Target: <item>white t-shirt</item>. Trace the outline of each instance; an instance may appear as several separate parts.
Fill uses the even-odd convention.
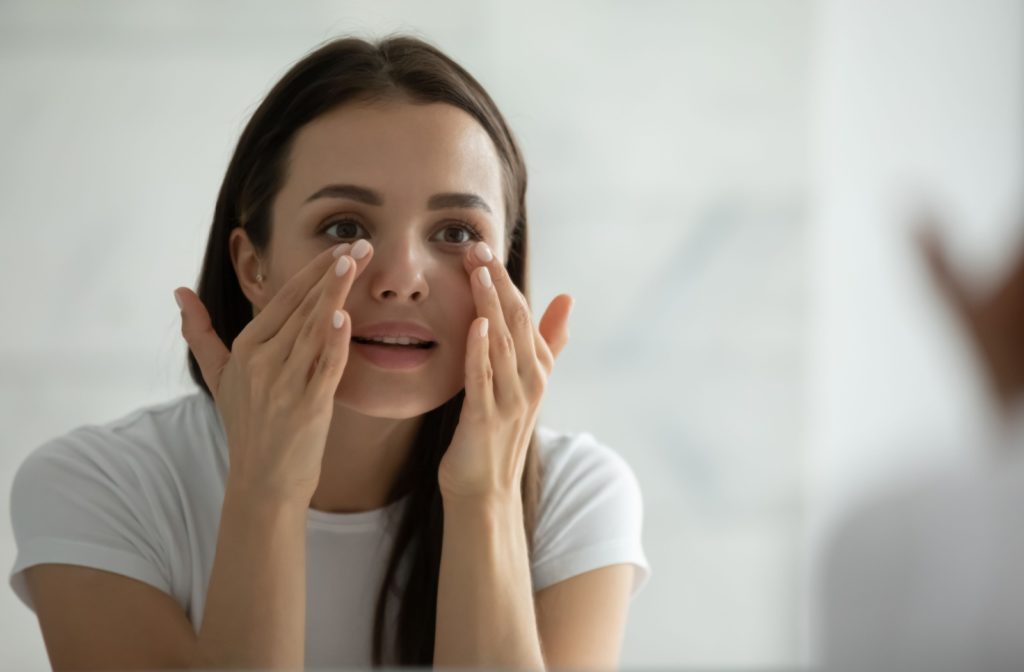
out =
[[[229,460],[225,432],[217,409],[202,391],[141,409],[106,424],[81,426],[36,448],[17,469],[11,490],[10,511],[18,553],[9,577],[10,587],[29,608],[34,610],[22,570],[40,563],[77,564],[117,573],[148,583],[175,598],[198,633],[214,557]],[[537,425],[542,483],[531,573],[534,592],[597,567],[620,563],[635,564],[632,596],[644,586],[652,573],[641,544],[643,509],[639,484],[625,460],[588,433],[567,436]],[[306,664],[312,666],[370,666],[374,609],[400,510],[408,496],[384,508],[358,513],[307,512],[307,579]]]

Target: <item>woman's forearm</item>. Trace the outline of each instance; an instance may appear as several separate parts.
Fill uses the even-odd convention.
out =
[[[490,500],[486,502],[445,502],[443,540],[438,588],[434,667],[475,667],[544,670],[544,665],[534,608],[527,542],[522,520],[522,506],[519,500],[507,501]]]
[[[229,481],[222,509],[215,559],[208,586],[203,618],[198,638],[194,667],[206,669],[241,668],[302,670],[304,662],[306,589],[305,544],[307,506],[301,500],[279,501],[238,487]]]

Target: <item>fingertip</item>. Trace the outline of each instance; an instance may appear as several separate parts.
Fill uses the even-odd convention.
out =
[[[350,250],[350,253],[353,258],[358,261],[362,260],[368,256],[372,251],[372,245],[365,239],[360,239],[353,244]]]
[[[189,300],[187,296],[190,290],[185,287],[178,287],[173,292],[176,304],[183,316],[186,311]]]

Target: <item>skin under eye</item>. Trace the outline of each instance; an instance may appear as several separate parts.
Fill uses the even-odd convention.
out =
[[[439,230],[443,232],[452,229],[464,231],[469,238],[460,241],[444,240],[444,242],[460,245],[464,245],[484,239],[482,235],[477,228],[468,222],[455,220],[448,223]],[[340,232],[353,233],[358,229],[363,229],[362,225],[356,220],[352,218],[342,218],[330,221],[319,230],[324,233],[336,227]],[[348,240],[355,237],[355,235],[333,235],[340,240]]]

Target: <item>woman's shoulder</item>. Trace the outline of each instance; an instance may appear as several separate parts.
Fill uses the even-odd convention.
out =
[[[546,482],[549,486],[556,480],[569,476],[579,477],[583,473],[601,474],[608,475],[617,473],[631,478],[635,477],[627,461],[612,447],[596,438],[591,432],[585,431],[572,432],[559,430],[538,424],[536,430],[538,441],[540,466]]]
[[[129,576],[175,596],[185,606],[190,595],[191,571],[188,561],[199,527],[192,525],[191,510],[205,515],[217,511],[218,471],[210,466],[215,452],[203,434],[216,436],[203,398],[187,394],[171,400],[144,406],[105,422],[81,425],[38,446],[21,462],[11,483],[8,507],[19,553],[10,575],[11,586],[23,601],[32,607],[22,570],[38,563],[57,562],[87,566]]]
[[[628,509],[638,517],[642,517],[642,497],[638,480],[628,461],[613,448],[586,431],[574,432],[560,431],[539,424],[537,428],[540,480],[540,508],[542,518],[572,516],[582,509],[592,507],[599,502],[608,502],[610,506]]]
[[[142,406],[108,421],[83,424],[48,440],[31,451],[25,459],[23,464],[76,465],[94,471],[130,473],[140,474],[155,469],[188,470],[196,460],[219,460],[222,452],[216,449],[223,442],[223,429],[216,415],[216,409],[202,391],[191,394],[184,394],[169,400]]]
[[[642,546],[643,502],[639,483],[630,465],[616,450],[599,440],[590,432],[566,432],[538,426],[541,488],[537,524],[534,534],[535,547],[531,565],[535,592],[579,573],[611,564],[630,563],[638,567],[631,594],[635,595],[652,573]]]

